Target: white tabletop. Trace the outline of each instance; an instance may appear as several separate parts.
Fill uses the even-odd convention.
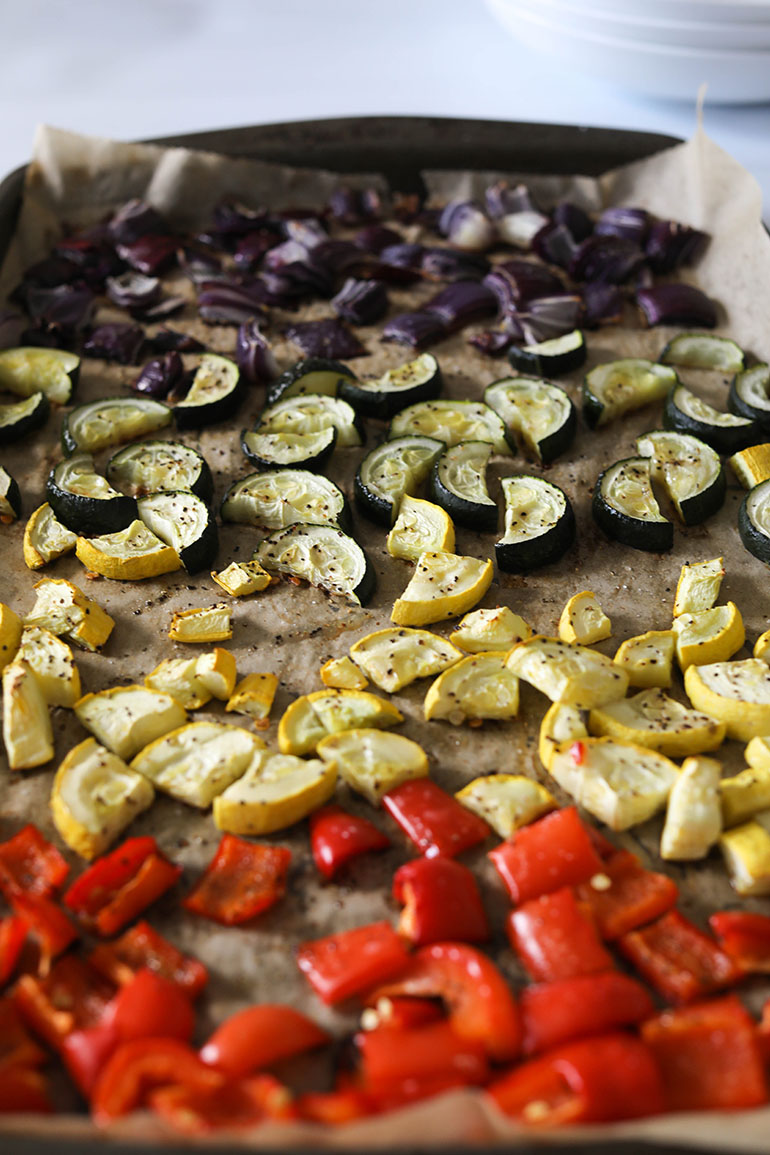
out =
[[[481,0],[390,0],[384,5],[362,0],[121,0],[0,0],[4,47],[0,83],[0,176],[29,159],[35,124],[44,122],[76,131],[127,139],[241,125],[354,114],[427,114],[587,125],[650,131],[688,138],[695,128],[695,103],[651,100],[566,70],[563,65],[522,49],[499,28]],[[706,103],[704,124],[708,133],[757,177],[763,189],[766,219],[770,218],[770,105],[720,106]]]

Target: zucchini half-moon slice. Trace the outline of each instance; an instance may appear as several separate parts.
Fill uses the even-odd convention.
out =
[[[376,582],[375,572],[365,552],[355,540],[336,528],[327,524],[294,525],[274,533],[262,541],[253,557],[270,573],[285,574],[305,580],[313,585],[362,605],[369,601],[374,591]]]
[[[258,432],[305,434],[313,434],[333,426],[337,431],[336,446],[343,448],[362,445],[364,440],[363,423],[353,407],[345,400],[330,395],[305,393],[286,397],[262,410],[258,419],[257,428]]]
[[[50,403],[43,392],[35,392],[29,398],[10,404],[0,405],[0,444],[7,444],[14,443],[45,423],[50,411]]]
[[[265,431],[261,428],[255,431],[241,431],[241,447],[246,457],[254,464],[263,469],[281,469],[286,467],[322,469],[333,451],[339,434],[333,425],[307,434]]]
[[[0,351],[0,388],[24,398],[28,397],[37,392],[43,392],[49,400],[59,404],[67,404],[77,383],[80,369],[80,357],[65,350],[44,348],[32,346],[7,349]]]
[[[175,571],[181,568],[181,561],[176,551],[160,540],[141,520],[136,519],[126,529],[93,537],[78,536],[75,553],[87,570],[115,580],[140,580]]]
[[[426,480],[434,463],[446,447],[442,441],[426,436],[409,435],[385,442],[368,453],[361,463],[355,477],[354,492],[356,503],[367,516],[390,527],[397,517],[402,498],[407,494],[414,495],[416,489]]]
[[[108,481],[95,471],[92,454],[82,451],[73,454],[57,464],[50,472],[46,485],[46,494],[49,505],[60,522],[75,533],[95,534],[110,533],[126,528],[137,517],[137,504],[135,498],[123,495],[111,487]]]
[[[173,441],[151,440],[126,446],[113,455],[107,465],[106,474],[111,484],[134,496],[163,491],[189,490],[206,502],[210,502],[213,495],[213,480],[208,464],[199,452],[179,442]]]
[[[387,436],[389,441],[406,435],[430,437],[442,441],[448,446],[453,446],[462,441],[472,440],[490,442],[495,453],[510,456],[513,446],[510,436],[500,416],[487,404],[475,401],[438,399],[414,404],[400,411],[391,421]]]
[[[252,474],[230,485],[221,504],[222,521],[258,526],[272,530],[285,528],[293,524],[317,524],[328,523],[346,532],[350,531],[352,522],[347,498],[337,486],[327,478],[307,470],[285,469]]]
[[[628,358],[600,364],[588,373],[584,379],[582,400],[584,417],[591,428],[603,426],[624,413],[641,408],[651,402],[663,398],[678,381],[676,373],[672,368],[640,358]]]
[[[660,363],[700,369],[712,369],[733,372],[737,372],[744,368],[745,360],[743,352],[733,340],[707,333],[691,332],[677,334],[664,348],[660,356]]]
[[[157,538],[174,549],[188,573],[195,573],[212,565],[216,557],[218,549],[218,533],[216,524],[205,502],[189,491],[165,491],[139,498],[137,502],[139,517]]]
[[[147,397],[111,397],[88,402],[74,408],[63,420],[61,436],[63,448],[67,454],[83,449],[91,453],[154,433],[172,422],[172,410],[165,404]]]
[[[741,539],[745,548],[762,562],[770,565],[770,480],[766,480],[755,486],[746,494],[739,509],[738,526]]]
[[[4,467],[0,465],[0,517],[11,522],[20,516],[22,507],[20,490],[17,482]]]
[[[522,440],[527,448],[546,464],[551,462],[568,448],[574,438],[577,423],[576,410],[568,394],[560,387],[539,378],[519,377],[505,379],[492,383],[484,392],[485,401]]]
[[[282,374],[269,388],[267,395],[267,403],[271,406],[283,398],[308,393],[321,394],[337,396],[342,381],[356,382],[356,376],[351,369],[340,362],[324,358],[309,358],[301,360]]]
[[[651,459],[651,476],[663,486],[683,523],[687,525],[699,524],[718,511],[726,497],[726,479],[720,456],[709,445],[692,435],[664,430],[654,430],[637,438],[636,447],[640,455]]]
[[[424,353],[416,358],[386,372],[380,378],[357,381],[353,380],[343,380],[340,385],[340,396],[350,403],[359,414],[381,420],[388,420],[405,407],[417,403],[436,399],[441,393],[443,382],[439,364],[434,354]]]
[[[227,420],[235,415],[245,395],[246,387],[240,376],[240,372],[235,362],[216,354],[202,354],[190,388],[184,399],[176,404],[173,410],[174,421],[179,429],[198,429]]]
[[[592,503],[592,512],[595,521],[608,536],[630,547],[659,553],[673,547],[673,524],[663,516],[653,493],[650,475],[651,464],[647,457],[633,457],[616,462],[601,473],[595,485]]]
[[[730,455],[758,442],[763,436],[756,420],[715,409],[681,384],[674,387],[667,396],[663,413],[663,422],[665,429],[690,434],[704,441],[719,453]]]
[[[770,433],[770,365],[762,362],[736,374],[731,383],[728,400],[728,405],[733,412],[743,417],[756,421],[764,434]]]
[[[447,448],[434,465],[431,474],[431,487],[433,500],[448,512],[454,521],[462,525],[478,529],[495,529],[497,525],[497,505],[488,494],[485,473],[493,448],[488,442],[469,441]]]
[[[508,358],[513,368],[522,373],[530,373],[538,375],[558,375],[578,369],[585,363],[587,352],[584,334],[579,328],[554,338],[525,346],[512,346],[509,351]]]
[[[506,573],[527,571],[558,561],[571,546],[575,535],[575,521],[572,506],[563,490],[554,484],[536,476],[520,475],[502,479],[502,485],[505,501],[505,531],[503,537],[494,545],[498,568]]]

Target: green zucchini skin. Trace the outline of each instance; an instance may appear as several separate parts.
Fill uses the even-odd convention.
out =
[[[728,397],[728,405],[731,412],[756,421],[764,441],[770,433],[770,365],[762,362],[736,374],[732,379]],[[749,386],[757,391],[758,395],[753,403],[745,392]]]
[[[762,440],[762,433],[757,422],[753,420],[747,425],[724,425],[708,422],[684,411],[677,402],[684,388],[676,385],[667,395],[663,411],[663,425],[664,429],[693,435],[703,441],[720,454],[731,455]]]
[[[137,502],[138,515],[154,533],[168,544],[176,548],[184,568],[191,574],[210,568],[215,562],[219,546],[218,531],[216,523],[206,503],[189,490],[165,491],[139,498]],[[177,520],[177,524],[181,524],[184,510],[188,507],[197,505],[199,514],[205,518],[202,532],[188,543],[180,548],[171,540],[170,536],[159,531],[156,525],[148,523],[148,510],[154,505],[164,505],[172,507],[176,503],[182,506],[182,515]]]
[[[304,454],[300,452],[291,460],[280,460],[268,451],[268,447],[264,439],[267,435],[259,430],[241,432],[241,448],[248,460],[261,469],[270,469],[299,468],[321,471],[333,453],[337,440],[337,429],[329,426],[328,437],[319,451]],[[261,443],[256,439],[263,438]]]
[[[366,436],[365,426],[361,417],[344,398],[320,394],[304,393],[287,397],[280,402],[264,407],[258,416],[255,425],[255,430],[266,433],[281,432],[298,432],[302,430],[293,429],[290,422],[282,421],[281,416],[290,413],[295,401],[297,409],[302,412],[302,400],[321,405],[324,423],[328,426],[336,426],[338,434],[336,444],[337,448],[357,447],[364,444]],[[349,417],[349,422],[344,421],[345,417]]]
[[[768,521],[770,525],[770,481],[762,481],[745,495],[739,509],[738,518],[738,529],[741,540],[745,548],[752,554],[764,563],[770,565],[770,535],[757,525],[752,511],[757,505],[768,510]]]
[[[453,488],[447,475],[453,461],[468,456],[468,450],[478,446],[486,450],[487,461],[492,452],[488,443],[478,442],[462,442],[457,446],[447,449],[433,465],[430,477],[430,487],[432,500],[447,512],[455,523],[480,531],[487,530],[493,531],[497,528],[498,510],[496,503],[476,502],[464,497]],[[488,493],[485,481],[482,474],[480,478],[484,491]]]
[[[503,572],[524,573],[558,562],[567,552],[573,544],[576,534],[576,523],[573,509],[568,497],[561,488],[540,478],[529,478],[559,492],[565,501],[564,510],[558,521],[548,530],[531,538],[513,542],[507,542],[503,539],[495,543],[495,553],[498,569]]]
[[[20,518],[22,511],[22,502],[20,490],[18,483],[8,472],[4,467],[0,466],[0,502],[5,501],[8,505],[16,518]],[[5,493],[2,492],[2,487],[5,483]]]
[[[186,398],[173,407],[173,418],[178,430],[191,430],[204,428],[227,421],[236,415],[246,395],[247,387],[234,362],[217,354],[203,354]],[[189,399],[194,393],[198,376],[210,368],[212,362],[216,362],[228,376],[228,389],[209,399],[202,399],[198,402],[189,403]]]
[[[32,397],[15,403],[0,406],[0,445],[12,444],[18,441],[46,423],[50,412],[50,402],[43,392],[39,392]],[[29,402],[36,398],[35,403],[30,406]]]
[[[485,389],[484,400],[498,414],[505,424],[510,438],[515,444],[516,432],[513,422],[516,406],[515,393],[527,384],[534,384],[549,397],[554,405],[558,403],[564,411],[563,422],[536,442],[533,435],[526,436],[522,431],[520,436],[526,447],[534,452],[544,465],[550,464],[570,447],[577,431],[577,411],[572,400],[563,388],[541,378],[530,379],[525,377],[502,379],[492,383]],[[509,394],[514,394],[514,399],[510,401]]]
[[[266,399],[267,406],[271,406],[284,397],[304,392],[325,393],[335,396],[339,393],[340,382],[344,380],[355,382],[356,378],[351,369],[342,363],[330,359],[313,357],[301,360],[281,374],[268,388]],[[312,375],[320,375],[313,381],[308,381],[307,385],[303,387],[303,378],[310,378]]]
[[[102,407],[106,410],[116,406],[124,405],[135,411],[155,415],[150,427],[145,433],[154,432],[170,424],[173,420],[171,407],[162,402],[144,397],[121,397],[111,396],[85,402],[71,410],[63,419],[61,429],[61,444],[65,454],[71,454],[81,449],[94,452],[104,448],[115,446],[125,442],[137,440],[145,434],[137,433],[130,436],[119,434],[112,436],[109,441],[99,440],[98,444],[80,443],[77,432],[77,424],[84,415],[98,413]]]
[[[377,390],[365,387],[363,383],[350,379],[342,379],[339,386],[339,396],[352,405],[356,412],[365,417],[388,422],[401,410],[415,403],[437,399],[441,394],[443,387],[443,377],[438,361],[432,354],[425,353],[400,368],[404,370],[419,363],[424,372],[423,379],[418,381],[410,388],[391,389],[383,388]]]
[[[406,486],[401,493],[396,494],[397,501],[392,500],[369,484],[367,480],[368,466],[381,455],[389,456],[398,454],[411,448],[423,448],[427,451],[424,473],[420,472],[419,483],[427,479],[433,464],[446,447],[445,443],[426,436],[408,434],[385,442],[371,450],[361,462],[355,476],[353,493],[356,506],[369,519],[390,528],[396,519],[400,502],[405,493],[412,493],[412,489]]]
[[[271,479],[273,485],[277,488],[285,482],[293,484],[304,484],[307,492],[312,492],[315,487],[323,487],[325,492],[322,500],[327,501],[336,494],[338,498],[336,517],[328,524],[334,524],[346,534],[351,534],[353,525],[349,502],[343,492],[327,478],[308,470],[285,469],[256,472],[235,481],[229,486],[221,501],[220,514],[223,522],[258,525],[270,529],[278,528],[268,520],[260,519],[259,507],[252,512],[243,510],[238,507],[239,491],[248,490],[250,481],[258,486],[267,478]],[[300,517],[294,524],[308,523]]]
[[[65,459],[50,471],[46,484],[46,498],[57,519],[72,532],[89,536],[116,532],[128,527],[137,518],[137,503],[135,498],[121,494],[100,498],[72,492],[64,483],[66,468],[72,459]]]
[[[689,526],[700,524],[716,513],[724,503],[726,495],[726,474],[718,453],[701,439],[688,434],[662,430],[652,430],[636,438],[637,451],[650,460],[653,478],[658,468],[659,455],[654,451],[657,442],[674,439],[678,446],[678,453],[696,464],[704,459],[712,461],[716,468],[713,480],[699,491],[683,498],[667,480],[659,477],[682,522]],[[644,452],[651,448],[653,452]]]
[[[573,371],[583,366],[587,357],[587,349],[584,336],[581,330],[575,330],[570,334],[550,341],[540,342],[534,346],[512,346],[508,354],[508,359],[513,368],[522,374],[542,377],[559,376]],[[558,352],[560,344],[565,344],[566,337],[571,339],[568,347]]]
[[[594,520],[607,536],[629,547],[649,552],[661,553],[669,550],[673,547],[674,537],[673,523],[669,521],[652,521],[632,517],[612,505],[605,497],[604,490],[608,473],[621,463],[616,462],[600,473],[594,488],[592,499],[592,513]],[[649,460],[645,458],[627,459],[628,464]]]

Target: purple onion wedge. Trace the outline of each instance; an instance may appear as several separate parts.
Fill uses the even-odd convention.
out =
[[[382,282],[375,280],[358,280],[354,278],[348,278],[337,295],[331,301],[332,308],[341,320],[356,325],[372,324],[383,317],[388,307],[388,296],[386,287]]]
[[[528,301],[538,297],[555,295],[564,291],[564,284],[555,272],[533,261],[522,258],[515,258],[496,265],[484,279],[483,283],[495,293],[500,309],[504,312],[526,305]]]
[[[132,271],[127,271],[119,276],[107,278],[105,288],[106,294],[111,301],[118,306],[126,309],[147,308],[157,303],[161,296],[162,291],[160,279]]]
[[[178,352],[172,351],[163,356],[149,361],[142,369],[132,385],[132,389],[136,392],[159,399],[165,399],[171,391],[179,387],[185,374],[183,362]]]
[[[617,286],[598,282],[587,282],[579,288],[584,308],[582,325],[586,328],[592,329],[601,325],[618,323],[622,320],[624,307],[624,299],[623,294]]]
[[[12,348],[18,346],[21,334],[25,326],[25,319],[18,313],[12,310],[0,309],[0,349]]]
[[[667,273],[680,266],[690,264],[699,257],[708,240],[708,234],[674,221],[664,220],[656,222],[651,226],[646,242],[645,251],[650,267],[658,274]]]
[[[532,240],[532,250],[543,260],[550,264],[554,264],[564,269],[568,268],[574,257],[578,245],[571,232],[565,225],[549,222],[535,234]]]
[[[538,298],[530,301],[525,310],[514,314],[512,319],[520,328],[527,344],[534,344],[557,337],[571,331],[579,326],[582,320],[583,304],[579,294],[564,294]]]
[[[491,248],[496,239],[496,229],[479,204],[465,200],[455,200],[449,202],[440,215],[438,225],[439,232],[448,238],[451,243],[461,249],[473,252],[483,252]]]
[[[643,314],[648,326],[660,324],[678,324],[709,328],[715,327],[718,319],[718,305],[702,291],[694,286],[680,283],[666,283],[639,290],[636,295],[636,302]]]
[[[512,187],[507,180],[501,180],[486,189],[485,198],[487,213],[493,220],[497,220],[507,215],[523,212],[537,211],[528,187],[524,184],[520,183]]]
[[[145,334],[140,326],[127,323],[109,323],[94,328],[83,345],[84,356],[98,358],[123,364],[135,364],[139,359],[145,344]]]
[[[633,242],[640,247],[644,246],[649,227],[649,214],[643,209],[618,206],[607,208],[602,212],[595,226],[595,233],[599,235],[614,235]]]
[[[383,342],[391,342],[410,346],[417,350],[421,350],[442,339],[447,335],[445,325],[438,314],[425,311],[415,311],[401,314],[393,318],[385,325],[381,338]]]
[[[355,225],[366,221],[377,220],[382,216],[382,205],[380,195],[375,188],[357,189],[341,186],[334,191],[329,200],[329,212],[334,219],[344,225]]]
[[[175,264],[177,257],[178,239],[169,235],[147,234],[129,245],[123,244],[116,245],[118,254],[131,268],[151,276],[165,272]]]
[[[457,281],[444,289],[423,306],[423,310],[438,316],[442,322],[446,331],[451,332],[463,327],[467,324],[495,314],[498,308],[497,298],[494,292],[486,285],[477,281]]]
[[[567,228],[571,234],[575,242],[579,243],[591,235],[594,230],[594,225],[588,213],[581,207],[573,202],[567,201],[561,201],[555,207],[552,213],[552,220],[554,224],[561,225]]]
[[[636,243],[619,236],[594,234],[579,245],[569,267],[569,273],[575,281],[599,281],[612,284],[622,284],[638,272],[645,260],[644,253]]]
[[[31,318],[48,326],[55,326],[70,333],[74,332],[86,324],[92,312],[94,303],[94,295],[90,289],[83,285],[62,285],[55,288],[28,287],[24,295],[24,305]]]
[[[317,321],[301,322],[287,328],[286,336],[297,345],[307,357],[321,357],[335,360],[348,359],[369,354],[355,335],[350,332],[338,319],[326,319]]]
[[[205,351],[205,345],[189,334],[166,328],[162,328],[148,339],[148,345],[152,352],[163,353],[174,351],[185,352],[200,352]]]
[[[372,224],[359,229],[354,238],[354,245],[371,253],[380,254],[385,247],[402,243],[402,237],[395,230],[379,224]]]
[[[485,330],[472,335],[468,339],[468,343],[485,355],[492,357],[499,357],[505,354],[514,342],[514,338],[511,333],[503,330]]]
[[[251,319],[240,326],[237,336],[235,358],[242,379],[251,385],[266,384],[278,376],[278,368],[266,337],[262,334],[256,319]]]
[[[534,238],[549,221],[548,217],[536,210],[526,210],[508,214],[497,221],[497,228],[501,239],[514,247],[525,251],[531,249]]]
[[[238,241],[233,257],[237,269],[249,272],[256,270],[265,255],[274,249],[278,243],[277,235],[266,229],[252,232],[247,234]]]
[[[168,224],[157,210],[147,202],[138,199],[134,199],[125,203],[114,213],[107,226],[109,234],[116,245],[130,246],[145,237],[155,234],[164,234],[169,232]]]
[[[420,267],[423,274],[427,279],[452,281],[465,280],[481,280],[489,270],[490,266],[488,260],[480,254],[461,251],[449,248],[432,247],[425,250],[422,256]]]
[[[198,287],[198,310],[202,320],[211,324],[234,324],[239,325],[254,317],[264,317],[263,305],[270,300],[270,295],[263,281],[255,279],[247,282],[240,282],[233,280],[202,281]]]
[[[328,239],[328,232],[320,220],[312,216],[307,217],[287,219],[283,221],[283,229],[287,239],[296,241],[303,245],[309,250]]]

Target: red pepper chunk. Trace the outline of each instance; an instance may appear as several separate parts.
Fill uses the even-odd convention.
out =
[[[275,1004],[262,1004],[246,1008],[229,1017],[212,1035],[199,1053],[203,1061],[231,1077],[240,1078],[252,1074],[277,1062],[323,1045],[329,1041],[329,1035],[304,1015],[290,1006]]]
[[[176,985],[191,999],[195,999],[204,989],[208,980],[208,973],[205,966],[199,960],[184,954],[168,941],[146,921],[141,920],[112,942],[98,944],[89,955],[89,963],[119,987],[131,981],[137,972],[145,967]]]
[[[452,857],[484,840],[491,832],[486,822],[464,807],[427,777],[406,781],[383,795],[383,804],[403,831],[427,858],[442,855]]]
[[[551,813],[516,832],[513,838],[502,843],[488,853],[515,904],[523,903],[547,893],[585,881],[602,871],[603,865],[592,840],[575,807],[568,807]]]
[[[521,1025],[519,1013],[513,994],[503,975],[490,959],[472,946],[452,942],[434,944],[421,948],[411,959],[401,977],[376,989],[367,1000],[374,1006],[380,999],[407,996],[442,998],[451,1024],[461,1038],[480,1043],[493,1061],[509,1062],[519,1054],[521,1043]]]
[[[147,969],[141,969],[128,984],[120,988],[107,1011],[107,1015],[119,1041],[123,1042],[143,1037],[172,1038],[187,1042],[192,1038],[194,1027],[194,1014],[190,1000],[177,985]]]
[[[114,935],[158,898],[178,880],[182,869],[168,861],[158,849],[154,838],[146,836],[128,840],[110,853],[98,859],[79,876],[66,892],[63,898],[64,904],[77,915],[87,928],[105,937]]]
[[[0,999],[0,1083],[5,1076],[5,1072],[12,1067],[34,1068],[43,1064],[48,1058],[47,1052],[37,1045],[28,1032],[15,1001],[9,997]]]
[[[0,987],[4,987],[11,977],[14,971],[27,935],[27,924],[24,919],[18,916],[10,916],[0,920]]]
[[[511,944],[534,981],[549,982],[613,968],[613,960],[602,944],[589,913],[578,903],[572,890],[567,887],[523,904],[509,914],[506,927]]]
[[[722,948],[744,974],[759,973],[770,973],[770,917],[761,914],[741,911],[723,911],[713,914],[709,919],[709,925],[719,941]]]
[[[490,936],[488,923],[474,875],[468,868],[452,859],[443,857],[421,858],[408,862],[399,868],[393,879],[393,896],[396,901],[405,904],[399,923],[399,932],[418,947],[440,941],[477,942],[486,941]]]
[[[660,1074],[651,1050],[639,1038],[621,1033],[612,1033],[564,1045],[517,1067],[489,1087],[487,1093],[502,1111],[527,1125],[550,1126],[637,1118],[660,1113],[664,1107],[664,1093]]]
[[[761,1051],[754,1022],[735,995],[728,996],[664,1012],[641,1025],[642,1036],[654,1055],[663,1076],[667,1110],[731,1110],[757,1106],[767,1101],[767,1087]]]
[[[634,854],[625,849],[613,852],[603,863],[600,874],[577,887],[578,898],[590,907],[602,938],[612,940],[658,918],[675,905],[678,895],[678,889],[674,881],[664,874],[645,869]]]
[[[79,957],[71,953],[57,959],[46,978],[37,978],[28,974],[21,975],[14,989],[14,1001],[27,1025],[55,1050],[60,1050],[64,1039],[72,1032],[96,1026],[103,1021],[106,1009],[114,994],[114,986]]]
[[[325,878],[330,879],[350,860],[362,854],[385,849],[390,846],[390,839],[366,818],[351,814],[339,806],[332,804],[323,807],[310,816],[310,837],[312,853],[316,867]]]
[[[287,873],[292,853],[286,848],[248,842],[231,834],[224,834],[214,857],[194,888],[181,903],[189,911],[225,925],[236,925],[249,921],[276,903],[285,893]]]
[[[409,964],[410,958],[401,940],[389,923],[382,921],[303,943],[299,946],[296,957],[298,966],[319,997],[327,1004],[333,1004],[358,994],[402,971]]]
[[[273,1076],[263,1074],[249,1079],[231,1082],[211,1090],[201,1090],[196,1087],[174,1085],[161,1087],[149,1094],[149,1106],[174,1130],[187,1135],[205,1134],[224,1128],[230,1129],[252,1127],[267,1120],[284,1121],[297,1117],[288,1089]]]
[[[412,1028],[388,1028],[359,1032],[355,1037],[361,1063],[361,1088],[367,1092],[383,1092],[397,1087],[405,1080],[429,1081],[442,1080],[445,1086],[482,1084],[487,1080],[489,1071],[487,1057],[480,1042],[460,1037],[447,1020]]]
[[[34,825],[28,824],[12,838],[0,844],[0,888],[8,898],[17,890],[35,896],[48,897],[56,892],[63,884],[69,872],[69,865],[56,847],[46,839]]]
[[[54,1110],[48,1091],[47,1083],[44,1077],[39,1071],[19,1066],[3,1071],[0,1081],[0,1113],[22,1113],[47,1114]]]
[[[221,1088],[226,1082],[223,1076],[206,1066],[187,1044],[173,1039],[146,1038],[126,1042],[117,1048],[101,1072],[92,1095],[91,1106],[93,1120],[99,1126],[104,1126],[144,1105],[152,1092],[159,1087],[180,1086],[189,1089],[194,1095],[203,1095]]]
[[[606,971],[528,986],[519,993],[524,1036],[523,1051],[528,1055],[544,1051],[577,1038],[604,1033],[616,1028],[640,1022],[652,1015],[655,1009],[649,994],[635,979],[618,971]]]
[[[21,918],[38,944],[40,955],[38,967],[40,974],[47,974],[52,960],[64,952],[78,936],[73,925],[57,905],[50,898],[20,891],[15,891],[10,900],[16,915]]]
[[[631,932],[618,939],[619,949],[656,991],[671,1003],[684,1003],[703,998],[716,991],[733,984],[740,976],[740,970],[714,940],[700,930],[676,910],[672,910],[655,922],[639,930]]]

